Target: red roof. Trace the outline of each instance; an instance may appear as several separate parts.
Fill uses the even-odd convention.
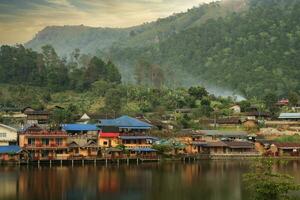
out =
[[[114,138],[119,136],[119,133],[111,133],[113,132],[109,133],[110,132],[106,133],[100,133],[100,135],[99,133],[100,137],[105,138]]]

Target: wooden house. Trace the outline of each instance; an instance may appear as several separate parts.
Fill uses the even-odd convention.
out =
[[[17,143],[17,129],[3,124],[0,124],[0,146],[16,145]]]
[[[60,131],[48,131],[41,128],[36,125],[33,125],[19,133],[19,144],[22,149],[28,151],[30,159],[36,160],[47,159],[67,159],[68,155],[68,149],[67,140],[68,136],[66,132]]]
[[[24,154],[24,152],[19,146],[15,145],[11,145],[7,146],[0,146],[0,160],[3,161],[18,161],[24,159],[26,159],[26,154]]]
[[[119,133],[127,134],[134,133],[146,134],[153,127],[152,125],[148,123],[137,119],[132,117],[126,116],[121,116],[121,117],[114,119],[100,119],[99,122],[98,126],[102,129],[106,128],[107,127],[114,127],[118,129],[119,131]]]
[[[120,144],[119,139],[119,133],[111,132],[100,132],[99,135],[98,141],[98,145],[102,148],[110,148],[118,146]]]
[[[244,141],[218,141],[214,142],[194,142],[193,144],[195,148],[194,149],[196,153],[206,154],[213,155],[244,155],[242,154],[247,155],[252,154],[256,155],[257,153],[256,151],[253,143]]]
[[[120,137],[119,135],[120,144],[124,145],[126,149],[144,148],[151,148],[154,142],[159,140],[158,139],[158,138],[150,136],[129,136],[121,135]]]

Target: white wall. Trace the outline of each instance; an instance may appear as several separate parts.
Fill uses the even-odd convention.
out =
[[[16,142],[17,140],[17,131],[6,127],[1,125],[0,123],[0,144],[1,146],[9,144],[7,143],[10,142]]]

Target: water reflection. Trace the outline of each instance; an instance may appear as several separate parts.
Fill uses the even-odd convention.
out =
[[[11,199],[28,199],[32,200],[49,199],[106,199],[113,200],[117,199],[126,200],[138,200],[143,199],[147,200],[160,199],[166,200],[170,199],[174,200],[179,199],[232,200],[247,200],[248,196],[243,188],[242,179],[242,174],[248,171],[251,165],[251,161],[203,161],[199,162],[186,164],[180,163],[151,164],[133,165],[107,166],[95,166],[55,167],[43,167],[39,168],[33,167],[0,167],[0,199],[10,200]],[[299,172],[300,166],[300,161],[290,161],[287,166],[279,165],[275,166],[276,169],[290,174],[295,177],[296,181],[300,184],[300,176]]]

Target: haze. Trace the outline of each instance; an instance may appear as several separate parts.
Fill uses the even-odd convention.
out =
[[[126,27],[136,25],[155,20],[158,18],[166,17],[174,13],[181,12],[198,5],[202,3],[206,3],[213,0],[83,0],[16,0],[0,0],[0,44],[13,44],[25,42],[29,40],[40,30],[47,26],[56,25],[82,25],[97,27]]]

